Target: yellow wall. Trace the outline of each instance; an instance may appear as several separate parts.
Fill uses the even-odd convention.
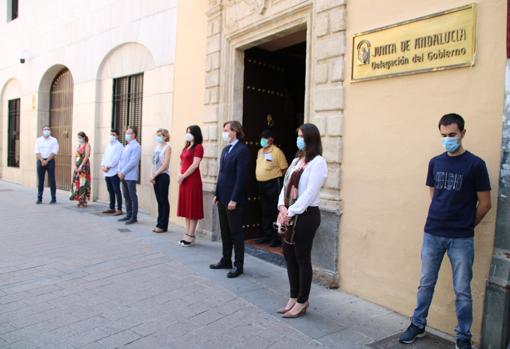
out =
[[[358,83],[345,82],[345,128],[342,197],[344,205],[341,227],[340,260],[339,264],[342,289],[407,315],[411,314],[415,306],[420,267],[420,253],[424,224],[430,200],[425,182],[428,160],[443,151],[436,123],[442,115],[449,112],[457,112],[465,117],[467,132],[464,146],[487,162],[493,190],[493,209],[478,228],[475,237],[476,255],[472,287],[475,319],[473,329],[476,340],[479,336],[483,307],[485,285],[491,258],[495,225],[495,197],[497,192],[504,84],[506,11],[506,0],[480,0],[478,5],[476,65],[472,68],[466,68]],[[431,0],[427,1],[389,0],[385,1],[357,0],[348,2],[347,43],[351,42],[353,34],[359,32],[467,4],[464,0]],[[450,265],[445,257],[429,317],[429,326],[454,334],[455,321],[455,299],[452,289]],[[350,76],[351,46],[347,53],[346,76]]]
[[[170,131],[172,148],[170,197],[171,201],[171,221],[183,224],[182,220],[176,217],[178,190],[177,177],[180,172],[180,153],[184,144],[184,137],[187,127],[193,124],[200,125],[203,115],[203,94],[205,90],[205,68],[207,25],[206,13],[208,6],[208,0],[195,0],[191,1],[178,1],[177,28],[177,40],[175,73],[173,123]]]

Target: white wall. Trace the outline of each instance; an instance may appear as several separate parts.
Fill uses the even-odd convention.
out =
[[[97,187],[102,183],[102,177],[97,171],[105,145],[106,131],[111,125],[111,85],[114,78],[144,71],[143,137],[146,141],[143,151],[142,176],[146,177],[150,164],[148,159],[152,150],[152,133],[159,127],[170,127],[172,118],[173,88],[173,67],[175,63],[177,0],[79,0],[29,0],[20,2],[19,17],[8,23],[5,16],[0,16],[0,91],[4,91],[9,81],[15,79],[19,82],[21,101],[21,168],[15,173],[6,168],[6,128],[6,115],[3,100],[0,118],[0,155],[0,175],[5,179],[31,186],[35,184],[35,159],[32,151],[33,143],[47,114],[47,88],[59,70],[54,67],[68,67],[74,80],[73,117],[73,144],[76,144],[76,133],[83,129],[89,136],[94,150],[92,155],[95,198],[107,198]],[[147,194],[142,194],[142,208],[152,209],[152,203]],[[30,59],[24,64],[19,64],[19,54],[27,50]],[[0,1],[0,13],[6,13],[7,1]]]

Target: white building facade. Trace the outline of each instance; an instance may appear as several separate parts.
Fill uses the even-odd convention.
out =
[[[0,145],[0,174],[2,179],[28,186],[36,186],[35,158],[33,153],[34,141],[40,134],[43,125],[49,124],[62,145],[57,164],[57,187],[68,190],[71,180],[70,169],[72,155],[76,146],[76,134],[83,130],[88,136],[92,145],[93,199],[106,198],[106,189],[99,169],[102,155],[107,145],[110,129],[115,127],[121,131],[128,125],[138,126],[143,145],[140,185],[141,208],[152,209],[152,189],[149,182],[154,133],[159,128],[171,129],[176,48],[177,0],[145,1],[137,0],[77,1],[9,1],[3,2],[0,36],[2,40],[0,59],[0,98],[1,102]]]

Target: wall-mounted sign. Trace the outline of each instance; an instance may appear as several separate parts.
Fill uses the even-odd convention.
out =
[[[476,26],[476,4],[465,6],[376,29],[354,35],[352,51],[352,81],[360,81],[433,71],[462,67],[473,66],[475,58]]]

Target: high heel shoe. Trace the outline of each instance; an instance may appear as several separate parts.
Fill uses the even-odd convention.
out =
[[[296,303],[295,301],[289,308],[287,304],[285,307],[281,308],[276,312],[279,314],[284,314],[292,309]]]
[[[308,308],[310,303],[306,302],[304,308],[303,306],[302,310],[295,314],[289,314],[290,311],[287,312],[282,315],[282,318],[298,318],[306,314]]]
[[[293,306],[289,308],[283,307],[285,308],[281,308],[276,312],[279,314],[284,314],[292,309]]]
[[[195,235],[185,234],[187,236],[191,238],[191,241],[187,241],[183,239],[181,241],[180,239],[179,245],[183,247],[188,247],[192,245],[195,241]]]

